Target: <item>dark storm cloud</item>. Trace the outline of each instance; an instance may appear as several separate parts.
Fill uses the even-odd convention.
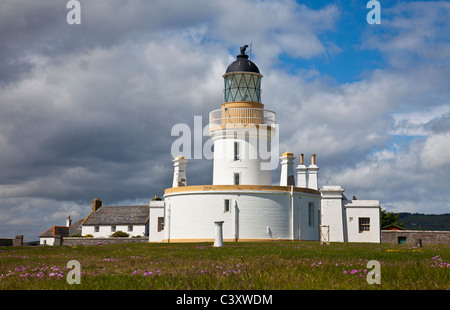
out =
[[[0,55],[0,85],[16,81],[25,75],[30,73],[36,66],[36,56],[44,57],[53,62],[62,62],[70,55],[80,53],[86,53],[95,48],[111,48],[118,44],[140,40],[147,40],[160,35],[159,31],[168,32],[190,27],[214,16],[211,4],[198,1],[152,1],[151,5],[146,1],[128,1],[125,6],[122,0],[109,0],[81,1],[81,8],[82,21],[80,25],[69,25],[65,19],[70,9],[66,8],[66,1],[55,0],[21,1],[1,1],[0,6],[0,40],[1,44]]]

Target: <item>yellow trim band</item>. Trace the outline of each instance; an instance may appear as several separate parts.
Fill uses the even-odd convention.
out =
[[[237,101],[235,102],[228,102],[222,103],[221,107],[222,109],[227,108],[249,108],[264,109],[264,104],[256,102],[250,101]]]
[[[193,185],[195,186],[174,187],[165,189],[164,195],[168,194],[188,192],[202,191],[206,192],[211,191],[268,191],[285,192],[289,193],[291,190],[291,186],[281,186],[259,185]],[[307,193],[311,194],[320,195],[320,191],[308,188],[297,187],[293,187],[293,192],[298,193]]]

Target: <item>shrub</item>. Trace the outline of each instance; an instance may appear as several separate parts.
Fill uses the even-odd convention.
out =
[[[112,237],[129,237],[129,234],[122,231],[117,231],[110,236]]]
[[[86,234],[85,237],[93,237],[93,235],[91,234]]]

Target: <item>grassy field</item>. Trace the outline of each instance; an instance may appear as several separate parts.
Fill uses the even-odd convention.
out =
[[[133,244],[66,247],[0,247],[0,290],[123,290],[127,289],[142,290],[215,290],[338,290],[449,290],[450,246],[446,245],[417,248],[405,245],[332,243],[328,246],[314,242],[263,242],[259,243],[225,243],[224,247],[214,248],[210,243],[184,244]],[[80,284],[68,284],[67,277],[72,269],[65,267],[70,260],[77,260],[81,266]],[[367,261],[375,260],[380,263],[380,284],[369,284],[366,279],[373,267],[368,268]]]

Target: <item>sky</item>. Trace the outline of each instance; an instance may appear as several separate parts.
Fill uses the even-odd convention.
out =
[[[0,237],[9,238],[19,234],[31,242],[52,226],[64,225],[68,215],[76,221],[89,215],[92,199],[99,197],[105,205],[124,205],[145,204],[156,195],[163,196],[164,189],[172,186],[173,168],[171,146],[178,137],[171,134],[175,124],[184,124],[194,129],[194,117],[201,117],[203,127],[208,124],[209,112],[219,108],[223,100],[223,74],[245,43],[251,46],[251,58],[262,72],[262,101],[267,109],[275,111],[279,128],[280,154],[288,150],[294,153],[298,165],[299,153],[304,153],[308,165],[310,155],[314,153],[319,170],[319,185],[342,185],[348,198],[377,199],[386,211],[437,214],[450,213],[450,5],[449,1],[380,1],[380,24],[368,24],[367,17],[373,7],[365,0],[308,1],[230,0],[225,1],[175,0],[80,0],[79,24],[68,23],[67,16],[74,17],[69,1],[53,0],[1,0],[0,5]],[[212,184],[212,160],[188,159],[187,170],[188,185]],[[278,184],[280,167],[272,171],[273,184]]]

